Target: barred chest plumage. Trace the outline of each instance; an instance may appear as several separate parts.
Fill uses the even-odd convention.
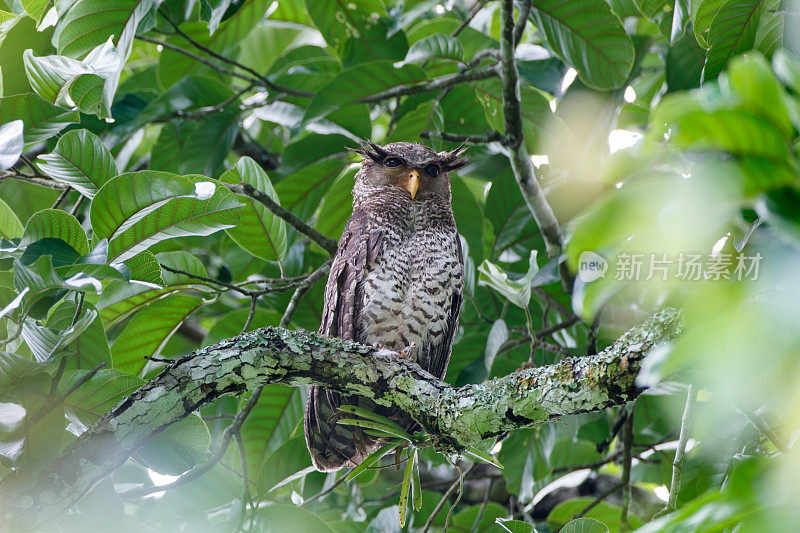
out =
[[[433,200],[412,202],[406,201],[390,202],[390,209],[385,202],[382,210],[373,212],[373,222],[384,232],[381,249],[374,262],[367,268],[360,285],[361,312],[356,324],[356,338],[361,342],[380,345],[391,350],[405,350],[407,356],[425,366],[423,359],[427,356],[426,347],[440,343],[446,334],[453,295],[461,292],[463,268],[460,258],[458,236],[449,207],[444,211]]]

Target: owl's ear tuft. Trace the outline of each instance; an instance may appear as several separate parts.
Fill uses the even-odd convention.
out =
[[[381,162],[389,155],[384,149],[368,140],[360,141],[361,149],[355,149],[347,147],[347,149],[365,157],[368,157],[377,162]]]
[[[467,148],[466,143],[462,143],[461,145],[452,151],[439,153],[440,163],[443,170],[447,172],[461,168],[469,163],[469,158],[463,155]]]

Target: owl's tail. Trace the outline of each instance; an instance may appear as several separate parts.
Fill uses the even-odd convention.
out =
[[[336,471],[346,465],[352,467],[358,464],[379,446],[379,440],[364,434],[361,428],[336,424],[338,409],[341,404],[362,403],[363,399],[343,397],[338,394],[329,392],[317,386],[312,386],[306,404],[304,420],[304,430],[306,443],[314,466],[317,470],[325,472]]]

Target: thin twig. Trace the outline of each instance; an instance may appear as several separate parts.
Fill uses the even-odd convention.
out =
[[[499,142],[504,145],[507,137],[494,130],[484,134],[468,135],[434,131],[423,131],[420,135],[421,138],[432,139],[439,139],[445,141],[475,145],[490,144],[488,143]]]
[[[497,76],[497,68],[493,65],[478,70],[474,70],[461,73],[446,75],[428,81],[413,85],[403,85],[394,87],[387,90],[364,97],[357,101],[360,103],[376,103],[391,98],[436,91],[463,83],[491,78]]]
[[[52,206],[51,209],[56,209],[61,205],[68,195],[70,193],[71,189],[68,187],[63,190],[63,191],[56,200]]]
[[[517,21],[514,28],[514,46],[517,47],[521,41],[525,28],[527,24],[532,5],[532,0],[523,0],[522,4],[519,10]]]
[[[181,475],[179,478],[172,482],[164,485],[144,487],[127,491],[120,494],[124,498],[129,499],[141,497],[157,492],[165,491],[185,484],[195,480],[210,470],[223,458],[232,439],[236,433],[240,431],[243,424],[250,413],[257,403],[262,391],[263,385],[255,388],[245,404],[239,412],[235,416],[233,421],[223,432],[220,445],[215,454],[206,462]]]
[[[472,463],[463,474],[458,476],[458,477],[443,494],[442,499],[437,504],[426,521],[424,525],[421,533],[427,533],[432,525],[433,521],[462,481],[465,480],[477,465],[476,463]]]
[[[9,169],[7,170],[0,171],[0,180],[7,179],[13,179],[30,183],[47,188],[61,190],[68,188],[68,185],[48,178],[42,175],[32,175],[26,174],[16,169]]]
[[[85,201],[86,197],[82,195],[80,195],[76,201],[75,205],[73,207],[70,212],[71,216],[76,216],[76,215],[84,201]]]
[[[308,237],[331,255],[335,255],[337,248],[337,242],[324,236],[324,235],[304,222],[295,215],[281,206],[265,193],[255,188],[247,182],[242,184],[225,184],[235,193],[247,196],[257,201],[263,205],[271,212],[285,221],[300,233]]]
[[[694,390],[693,385],[689,384],[684,412],[682,417],[680,433],[673,463],[672,473],[669,497],[664,509],[655,516],[659,516],[674,511],[677,507],[677,499],[680,491],[682,478],[682,468],[692,423],[694,404],[696,400],[696,393]]]
[[[236,431],[234,434],[237,444],[241,462],[242,492],[242,499],[238,524],[234,531],[240,531],[243,527],[248,502],[250,501],[249,482],[247,468],[246,452],[243,440],[240,431]]]
[[[622,472],[621,480],[623,495],[623,501],[621,511],[621,530],[624,531],[631,529],[629,521],[629,513],[631,498],[631,480],[632,454],[633,439],[634,411],[635,404],[633,404],[623,427],[622,439],[623,449]]]
[[[451,35],[456,38],[471,22],[480,10],[484,7],[488,0],[479,0],[474,6],[470,12],[467,17]]]
[[[294,293],[291,298],[279,323],[279,327],[286,328],[291,321],[297,308],[298,303],[307,292],[327,273],[330,266],[331,260],[328,260],[310,275],[296,288]]]
[[[250,296],[250,307],[248,315],[244,324],[239,334],[242,334],[248,331],[253,319],[256,312],[257,307],[258,296]]]
[[[586,507],[579,513],[571,517],[574,519],[582,518],[590,511],[611,495],[618,491],[622,488],[622,484],[615,484],[610,488],[605,491],[599,495]]]
[[[323,498],[332,492],[337,488],[344,483],[347,477],[346,475],[341,475],[341,477],[334,482],[330,487],[314,495],[309,498],[304,500],[300,505],[304,505],[312,501]]]
[[[271,91],[282,93],[294,96],[307,97],[312,97],[315,93],[301,90],[276,84],[265,77],[255,70],[241,63],[231,59],[203,45],[182,31],[177,24],[161,12],[158,13],[168,21],[175,31],[175,33],[179,35],[197,49],[217,59],[247,72],[253,76],[266,88]]]
[[[184,55],[209,67],[220,72],[243,80],[253,84],[260,85],[262,84],[261,80],[240,73],[215,63],[206,58],[196,54],[179,46],[143,35],[136,35],[136,39],[158,45]]]

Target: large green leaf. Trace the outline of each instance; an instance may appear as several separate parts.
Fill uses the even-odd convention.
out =
[[[113,367],[118,370],[136,375],[142,370],[147,362],[144,357],[158,355],[166,342],[189,315],[204,304],[203,300],[194,296],[174,294],[152,302],[134,315],[114,342],[111,348]]]
[[[23,133],[24,125],[21,120],[14,120],[6,124],[0,125],[0,170],[4,170],[12,167],[19,159],[23,150]]]
[[[340,0],[306,0],[306,8],[309,16],[315,25],[320,31],[328,44],[335,48],[342,44],[347,36],[361,37],[374,13],[378,16],[386,13],[380,0],[358,0],[354,1]]]
[[[169,426],[149,441],[133,455],[134,459],[151,469],[162,474],[173,475],[179,475],[208,458],[211,440],[207,426],[197,414],[192,413],[186,418]]]
[[[414,43],[410,48],[405,58],[405,62],[410,63],[418,63],[436,59],[447,59],[457,61],[463,60],[463,51],[461,43],[454,37],[441,33],[436,33]]]
[[[303,417],[303,405],[302,396],[299,389],[278,385],[267,385],[263,389],[258,402],[243,426],[242,435],[247,455],[248,469],[254,477],[258,472],[265,459],[290,438]]]
[[[286,227],[284,220],[276,216],[262,204],[244,196],[238,196],[239,200],[245,204],[236,227],[226,229],[226,233],[246,251],[265,260],[280,260],[284,258],[288,249]],[[256,189],[266,194],[280,205],[277,195],[268,176],[258,164],[249,157],[242,157],[237,163],[235,167],[224,174],[220,179],[225,182],[232,183],[246,183],[251,185]]]
[[[725,4],[726,0],[704,0],[691,2],[692,6],[692,15],[693,29],[697,40],[703,47],[708,48],[708,32],[714,19],[721,8]]]
[[[168,123],[162,130],[157,142],[158,148],[151,153],[151,168],[184,174],[197,173],[215,176],[234,144],[239,125],[238,118],[240,113],[234,108],[229,108],[221,112],[193,121],[184,121],[177,123]]]
[[[77,0],[59,20],[53,38],[54,43],[60,54],[78,59],[97,46],[107,41],[110,35],[114,35],[114,44],[121,50],[129,47],[139,23],[154,5],[153,0]],[[122,55],[127,58],[127,53]]]
[[[82,256],[89,252],[89,243],[85,232],[77,219],[68,213],[55,209],[47,209],[35,213],[27,222],[20,245],[25,246],[44,238],[55,238],[60,239],[68,244]]]
[[[281,205],[294,213],[303,220],[308,220],[322,201],[328,189],[335,179],[341,172],[346,162],[336,158],[320,160],[299,170],[276,183],[275,188],[276,194],[281,200]]]
[[[59,132],[68,125],[79,121],[79,115],[77,111],[61,109],[52,105],[34,93],[26,93],[0,98],[0,123],[5,123],[20,118],[24,124],[24,140],[27,145],[48,139]]]
[[[142,379],[112,369],[106,368],[99,371],[74,391],[64,402],[66,412],[69,417],[88,427],[120,401],[131,394],[145,383]],[[70,388],[86,375],[89,369],[81,369],[66,373],[63,380],[59,385],[59,390],[64,391]]]
[[[203,236],[234,226],[237,222],[241,205],[230,190],[215,180],[201,176],[181,176],[164,172],[142,171],[135,173],[123,174],[109,181],[102,187],[93,200],[91,208],[91,219],[96,238],[109,238],[109,261],[123,261],[133,257],[155,243],[178,236],[198,235]]]
[[[144,251],[125,261],[126,266],[128,267],[131,273],[131,279],[143,281],[159,285],[163,285],[164,281],[161,268],[155,256],[150,251]]]
[[[95,317],[88,325],[69,345],[65,345],[68,359],[67,369],[91,369],[103,362],[110,364],[111,360],[108,342],[101,318],[97,313]],[[48,317],[47,326],[55,329],[66,330],[72,322],[76,309],[74,302],[68,300],[59,304]],[[97,312],[92,304],[85,302],[84,306],[87,310]]]
[[[709,29],[708,40],[709,47],[703,74],[703,80],[712,79],[723,70],[729,61],[735,56],[752,49],[754,45],[762,7],[762,0],[728,0],[721,8],[713,20]]]
[[[304,122],[310,122],[315,119],[324,117],[337,109],[393,87],[403,85],[412,85],[426,80],[427,76],[423,70],[414,65],[405,65],[396,69],[391,61],[375,61],[359,64],[344,71],[319,89],[311,100],[305,113]]]
[[[53,152],[39,156],[37,164],[42,171],[53,179],[64,182],[68,184],[86,196],[92,198],[106,181],[118,174],[116,164],[112,155],[97,136],[85,129],[70,130],[59,139]]]
[[[52,104],[67,108],[77,107],[85,112],[94,112],[102,118],[110,116],[110,97],[104,100],[103,89],[106,80],[116,74],[120,65],[120,59],[116,49],[110,40],[92,51],[83,62],[66,57],[56,55],[36,57],[31,50],[26,50],[24,54],[25,71],[31,86],[35,92]],[[71,88],[76,84],[78,85],[81,96],[78,102],[73,101]],[[96,87],[100,90],[91,90]]]
[[[10,239],[21,236],[24,229],[18,218],[12,209],[0,198],[0,237]]]
[[[537,28],[543,33],[549,47],[568,64],[577,70],[581,78],[587,85],[599,89],[610,89],[622,86],[628,79],[634,60],[634,48],[619,19],[611,10],[610,6],[602,0],[584,0],[578,5],[568,0],[535,0],[531,14],[532,19]]]

